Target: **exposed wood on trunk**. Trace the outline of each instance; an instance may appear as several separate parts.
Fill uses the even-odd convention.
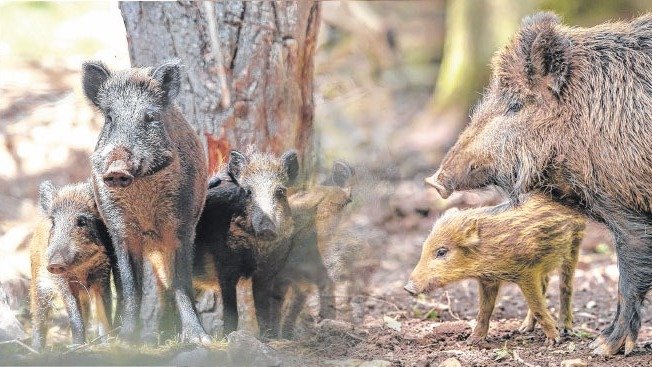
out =
[[[199,2],[122,2],[120,6],[127,31],[130,56],[133,65],[152,65],[173,57],[180,58],[186,68],[179,103],[185,116],[205,140],[212,169],[224,161],[229,149],[242,149],[253,143],[261,149],[279,153],[289,148],[297,148],[302,159],[302,174],[306,177],[313,169],[314,161],[313,121],[314,115],[313,86],[314,56],[320,20],[320,6],[318,2],[267,2],[227,1],[215,3],[208,7]],[[208,18],[207,7],[214,10],[215,29],[211,28],[212,19]]]

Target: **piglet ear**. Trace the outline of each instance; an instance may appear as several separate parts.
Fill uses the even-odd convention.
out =
[[[150,74],[160,85],[165,97],[164,104],[168,104],[176,98],[180,92],[181,78],[181,70],[180,72],[181,64],[180,59],[172,59],[174,60],[169,60],[156,67]]]
[[[342,188],[347,187],[351,185],[351,179],[353,178],[354,172],[353,168],[346,162],[342,161],[336,161],[333,163],[332,174],[331,172],[333,183]]]
[[[464,241],[465,245],[470,246],[474,246],[480,243],[480,233],[479,218],[471,218],[464,223],[464,229],[463,227],[464,235]]]
[[[48,180],[41,183],[39,187],[39,206],[43,214],[47,214],[51,211],[53,200],[56,190],[52,182]]]
[[[102,62],[95,61],[84,62],[82,66],[82,82],[84,93],[86,96],[94,105],[99,106],[98,93],[102,85],[111,75],[108,69]]]
[[[228,173],[236,180],[238,180],[241,174],[243,169],[247,163],[247,159],[243,154],[235,150],[230,151],[230,156],[228,164]]]
[[[294,150],[288,150],[281,156],[281,160],[283,169],[287,175],[288,179],[288,185],[292,186],[295,182],[298,175],[299,169],[299,165],[297,152]]]

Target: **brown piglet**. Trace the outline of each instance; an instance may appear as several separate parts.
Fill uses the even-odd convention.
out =
[[[489,322],[501,283],[512,282],[519,286],[529,307],[529,311],[519,331],[532,331],[537,321],[541,325],[550,345],[560,342],[560,334],[546,305],[545,294],[550,272],[560,268],[560,308],[559,328],[564,334],[572,329],[572,311],[571,304],[574,272],[577,263],[579,247],[585,226],[585,219],[574,211],[552,201],[541,195],[531,195],[521,205],[514,207],[507,203],[491,207],[464,210],[450,209],[435,224],[430,234],[424,243],[421,256],[404,289],[414,295],[464,279],[473,278],[478,279],[480,301],[476,327],[467,341],[471,344],[476,344],[486,338]]]
[[[30,299],[33,330],[33,348],[39,350],[44,348],[47,330],[47,321],[53,297],[56,293],[63,299],[70,321],[74,344],[83,344],[85,340],[85,328],[88,322],[90,301],[94,302],[101,335],[108,333],[111,325],[111,303],[110,280],[112,246],[107,230],[102,221],[95,203],[90,182],[65,186],[57,190],[50,182],[46,181],[40,185],[40,206],[44,216],[38,223],[30,242],[30,254],[32,273]]]

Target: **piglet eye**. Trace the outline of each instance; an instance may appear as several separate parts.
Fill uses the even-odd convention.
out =
[[[444,247],[440,247],[436,252],[436,256],[437,258],[441,258],[445,256],[447,254],[448,250],[448,249]]]
[[[76,218],[76,223],[77,227],[87,227],[88,225],[88,219],[82,216],[80,216]]]
[[[514,113],[518,112],[522,109],[523,105],[523,103],[519,101],[514,101],[509,103],[507,112],[510,113]]]
[[[281,198],[286,196],[287,195],[287,191],[285,187],[278,187],[275,192],[276,196]]]

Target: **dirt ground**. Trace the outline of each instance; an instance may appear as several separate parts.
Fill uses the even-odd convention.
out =
[[[527,310],[518,288],[506,284],[499,297],[485,346],[470,347],[464,343],[474,325],[477,308],[477,284],[468,280],[416,298],[409,296],[402,288],[419,257],[421,245],[436,218],[449,206],[478,206],[496,197],[485,193],[459,195],[443,201],[422,180],[434,171],[438,157],[428,143],[450,140],[432,133],[430,126],[444,126],[438,119],[425,126],[410,125],[431,96],[433,73],[422,76],[422,71],[387,67],[380,80],[363,78],[376,70],[359,51],[360,46],[353,41],[346,43],[354,55],[341,61],[324,49],[317,56],[316,122],[325,159],[344,158],[355,166],[358,179],[349,212],[343,223],[340,239],[358,247],[338,292],[339,322],[317,320],[317,299],[309,297],[308,308],[302,315],[297,339],[265,342],[283,356],[285,365],[359,366],[363,361],[383,360],[394,366],[435,366],[449,358],[455,358],[464,366],[559,366],[562,361],[579,358],[591,366],[652,366],[652,321],[645,311],[638,345],[632,356],[592,357],[588,346],[598,331],[608,324],[615,312],[618,274],[609,233],[595,224],[588,228],[575,278],[574,313],[574,333],[557,346],[547,348],[541,328],[524,335],[516,331]],[[50,178],[58,185],[86,178],[89,156],[100,125],[86,102],[80,97],[78,59],[69,68],[39,63],[11,65],[0,86],[0,265],[0,283],[15,275],[28,273],[25,243],[37,212],[35,201],[38,182]],[[75,350],[67,348],[69,333],[65,316],[55,318],[48,343],[56,345],[47,355],[34,356],[20,346],[7,351],[0,345],[0,364],[170,364],[175,356],[190,348],[171,341],[157,348],[134,348],[118,344]],[[412,42],[418,45],[430,43],[434,30],[422,31],[439,14],[433,9],[403,27],[400,36],[411,32]],[[548,302],[555,314],[559,307],[556,275],[550,282]],[[28,327],[24,289],[18,318]],[[216,339],[214,362],[221,365],[223,342]],[[338,90],[338,97],[330,97],[327,89]]]

